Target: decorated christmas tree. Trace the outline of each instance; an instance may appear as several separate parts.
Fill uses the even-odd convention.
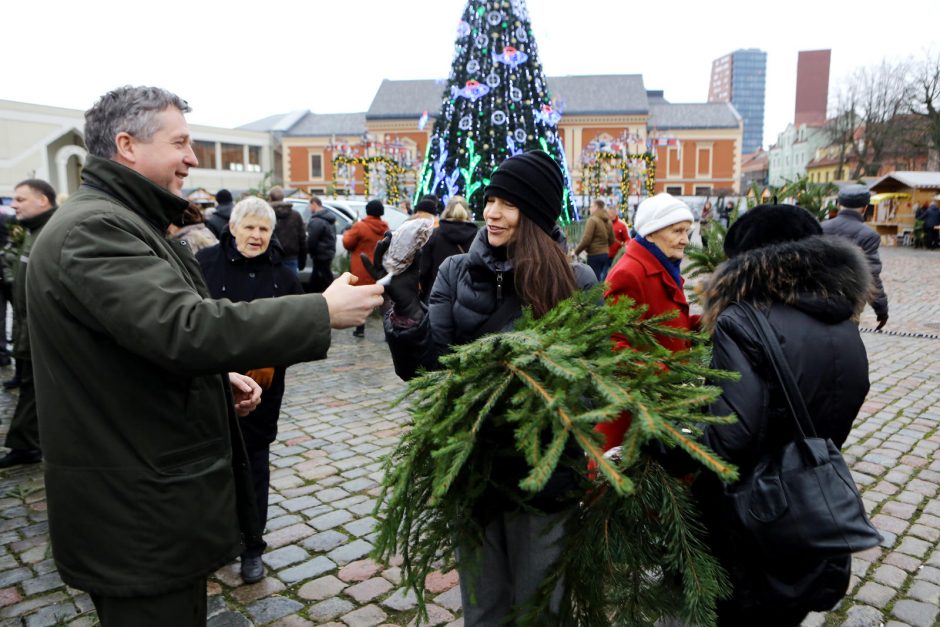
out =
[[[445,200],[454,195],[463,195],[478,211],[483,205],[483,192],[490,174],[504,159],[523,151],[540,148],[552,155],[561,166],[567,180],[562,220],[577,219],[574,206],[570,199],[571,180],[561,139],[556,128],[561,114],[553,105],[524,0],[469,0],[458,25],[455,53],[450,76],[443,95],[441,112],[435,125],[417,187],[416,198],[428,193],[434,193]]]

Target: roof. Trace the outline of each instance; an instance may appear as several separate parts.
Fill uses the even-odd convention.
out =
[[[305,115],[310,112],[306,110],[301,110],[288,113],[274,115],[237,127],[238,129],[243,130],[267,132],[287,131]]]
[[[591,76],[574,76],[548,77],[547,82],[552,99],[564,103],[562,111],[564,115],[605,115],[646,114],[649,109],[647,95],[641,75],[595,75]],[[392,80],[384,79],[381,84],[366,115],[366,119],[419,118],[425,110],[432,115],[439,113],[447,85],[444,81],[428,80]]]
[[[564,103],[562,110],[563,115],[643,115],[649,112],[649,103],[642,76],[637,73],[627,75],[600,75],[548,77],[547,82],[551,96],[555,101]]]
[[[320,136],[343,135],[361,135],[365,130],[366,114],[362,112],[352,113],[319,114],[307,113],[284,134],[288,136]]]
[[[419,118],[425,110],[431,115],[435,115],[440,111],[445,87],[444,83],[434,80],[392,80],[384,79],[381,84],[365,116],[366,119],[411,118]]]
[[[689,129],[712,128],[737,128],[741,123],[741,117],[730,103],[671,103],[669,104],[651,104],[650,109],[649,127],[659,129]]]
[[[920,171],[896,171],[879,178],[868,186],[872,191],[892,191],[902,188],[927,189],[940,189],[940,172]]]

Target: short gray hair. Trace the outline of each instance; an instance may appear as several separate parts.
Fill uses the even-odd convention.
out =
[[[276,216],[272,207],[264,200],[255,196],[250,196],[239,201],[233,208],[229,221],[236,228],[242,219],[249,217],[268,218],[273,232],[276,222]]]
[[[148,141],[161,128],[156,116],[168,108],[177,108],[182,114],[192,111],[187,102],[176,95],[162,88],[145,86],[134,87],[127,85],[111,91],[101,97],[92,108],[85,112],[85,144],[89,153],[102,158],[112,158],[116,151],[115,138],[120,133],[125,132],[142,141]]]

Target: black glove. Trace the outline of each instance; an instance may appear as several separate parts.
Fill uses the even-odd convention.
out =
[[[392,277],[390,282],[385,286],[385,294],[393,303],[395,315],[419,321],[424,315],[424,310],[421,305],[418,294],[419,290],[419,253],[405,271]],[[385,254],[390,246],[392,235],[388,232],[384,238],[377,243],[371,261],[365,253],[360,253],[360,257],[367,272],[377,281],[383,278],[388,274],[382,262]]]
[[[885,326],[887,322],[889,317],[887,312],[876,314],[876,317],[878,324],[875,330],[879,331]]]

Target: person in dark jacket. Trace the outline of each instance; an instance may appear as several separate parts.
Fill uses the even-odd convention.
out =
[[[578,255],[583,251],[587,251],[587,263],[594,271],[599,281],[605,280],[611,261],[609,254],[609,249],[616,241],[610,218],[607,213],[604,200],[596,199],[592,204],[592,209],[589,217],[585,225],[581,240],[574,250],[574,256]]]
[[[927,208],[924,214],[924,241],[927,249],[937,249],[940,245],[940,231],[937,230],[940,225],[940,207],[935,200]]]
[[[451,256],[468,252],[479,229],[471,220],[471,214],[465,199],[460,196],[453,196],[448,201],[447,206],[442,214],[439,225],[421,251],[419,270],[419,279],[422,301],[427,303],[439,268],[445,259]]]
[[[737,302],[746,301],[758,307],[776,332],[820,438],[830,438],[840,448],[845,441],[869,389],[868,358],[856,321],[866,303],[872,275],[859,248],[842,238],[823,237],[817,220],[803,208],[789,205],[764,205],[749,210],[731,226],[723,245],[729,259],[717,269],[705,291],[703,325],[713,333],[713,367],[738,372],[741,380],[720,382],[724,392],[710,410],[717,415],[737,415],[736,423],[707,426],[701,440],[727,461],[737,466],[741,477],[747,477],[759,460],[793,439],[793,424],[779,385],[755,331]],[[728,573],[733,585],[733,597],[718,603],[719,625],[741,627],[755,625],[798,626],[809,611],[830,609],[845,593],[849,580],[850,556],[819,561],[796,555],[785,562],[765,559],[747,537],[738,537],[722,508],[724,488],[712,473],[702,472],[693,488],[702,511],[713,551]]]
[[[230,191],[226,189],[220,189],[216,194],[216,201],[217,205],[211,216],[206,220],[206,225],[217,239],[221,237],[222,233],[226,230],[234,204],[232,195]]]
[[[496,169],[485,191],[485,228],[480,230],[468,252],[444,259],[434,283],[427,309],[419,298],[417,264],[392,279],[387,291],[393,303],[385,318],[386,335],[397,374],[406,380],[414,377],[418,368],[439,369],[439,358],[455,347],[488,333],[511,329],[523,306],[530,306],[538,318],[578,289],[585,289],[597,283],[593,270],[582,264],[569,265],[563,250],[550,236],[561,211],[564,185],[561,169],[546,152],[532,151],[509,158]],[[479,571],[469,571],[459,564],[464,622],[469,627],[504,624],[514,611],[528,603],[561,550],[557,543],[564,533],[564,522],[576,505],[566,494],[574,485],[570,469],[560,468],[540,495],[524,495],[517,486],[526,473],[526,463],[515,447],[512,431],[485,426],[479,435],[494,467],[490,486],[479,499],[475,519],[486,539],[483,545],[462,547],[462,552],[478,556]],[[471,577],[476,598],[473,603],[469,594]],[[561,590],[552,598],[560,601]]]
[[[57,572],[68,586],[89,592],[102,627],[205,626],[207,618],[206,576],[242,553],[242,542],[261,539],[247,458],[236,414],[246,415],[260,403],[260,386],[237,371],[325,358],[332,329],[359,325],[382,300],[380,286],[350,286],[351,275],[343,275],[322,295],[294,295],[243,303],[210,299],[198,263],[183,240],[169,241],[165,236],[169,223],[188,207],[180,192],[190,168],[198,167],[184,115],[190,108],[180,97],[160,88],[126,86],[108,92],[85,115],[85,143],[89,152],[82,173],[82,185],[52,217],[33,246],[27,270],[28,315],[42,447],[50,539]]]
[[[274,234],[283,252],[282,263],[296,274],[305,268],[306,262],[306,232],[302,217],[293,207],[292,203],[284,201],[284,193],[282,188],[275,186],[270,189],[268,194],[270,203],[277,217],[277,223]]]
[[[28,263],[33,242],[56,209],[56,192],[48,182],[38,179],[31,179],[20,182],[14,189],[13,205],[20,225],[27,230],[19,251],[19,257],[15,262],[13,288],[14,337],[13,356],[16,360],[19,379],[19,395],[5,443],[9,451],[0,460],[0,469],[20,464],[37,463],[42,459],[28,324],[26,302],[26,278]]]
[[[319,197],[313,196],[310,201],[313,213],[307,224],[307,247],[313,266],[309,282],[309,288],[311,292],[320,293],[326,289],[333,280],[331,265],[336,252],[336,216],[330,211],[323,208],[322,203]]]
[[[862,213],[870,203],[870,191],[863,185],[852,184],[844,187],[839,191],[838,200],[840,207],[839,214],[833,219],[825,221],[822,225],[823,232],[827,235],[836,235],[846,237],[862,249],[866,256],[870,267],[874,287],[869,302],[874,310],[878,323],[876,330],[882,329],[888,321],[888,299],[880,275],[882,267],[879,254],[880,238],[876,232],[865,224]]]
[[[297,276],[282,263],[278,244],[271,241],[276,218],[273,209],[261,198],[249,197],[235,205],[229,223],[229,231],[224,233],[218,245],[203,249],[196,256],[212,298],[226,298],[234,302],[250,302],[257,299],[304,293]],[[269,447],[276,437],[278,419],[285,386],[286,365],[278,364],[268,367],[250,370],[245,373],[259,384],[263,391],[261,403],[253,412],[239,420],[247,451],[257,506],[260,530],[265,528],[267,517],[270,474],[269,463]],[[264,571],[261,557],[265,547],[264,542],[247,546],[241,558],[241,575],[246,584],[261,580]]]

